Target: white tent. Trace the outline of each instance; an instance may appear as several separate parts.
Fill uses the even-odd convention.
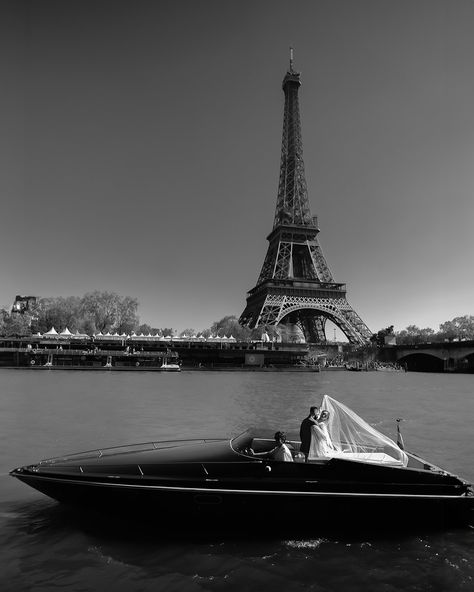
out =
[[[56,331],[54,327],[52,327],[49,331],[43,334],[43,337],[50,338],[57,338],[58,336],[58,332]]]
[[[120,340],[121,338],[121,337],[117,332],[113,334],[112,334],[109,332],[105,333],[102,338],[108,340]]]
[[[73,335],[69,330],[67,327],[60,333],[59,337],[62,338],[69,338],[73,337]]]
[[[221,342],[222,340],[223,339],[219,336],[218,335],[214,336],[211,335],[208,339],[207,341],[216,342]]]

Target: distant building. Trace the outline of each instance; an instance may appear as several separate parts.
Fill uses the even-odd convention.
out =
[[[11,313],[14,314],[23,314],[26,312],[31,312],[38,298],[34,296],[23,296],[17,295],[14,302],[12,306]]]

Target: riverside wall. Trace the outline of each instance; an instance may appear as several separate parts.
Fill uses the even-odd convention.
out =
[[[284,344],[253,342],[217,342],[171,341],[167,342],[146,340],[99,340],[85,339],[81,340],[37,339],[0,339],[0,367],[21,368],[43,368],[48,367],[96,369],[105,368],[120,369],[149,370],[159,368],[165,361],[179,362],[183,369],[254,368],[291,367],[304,364],[308,354],[308,346],[304,344]]]

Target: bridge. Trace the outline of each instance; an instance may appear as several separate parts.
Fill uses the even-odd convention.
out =
[[[407,370],[418,371],[449,372],[469,372],[474,373],[474,340],[467,341],[432,342],[412,344],[396,345],[387,345],[382,348],[381,353],[381,357],[385,360],[399,363],[407,368]]]

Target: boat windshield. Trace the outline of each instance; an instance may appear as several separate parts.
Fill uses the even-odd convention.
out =
[[[247,429],[242,433],[235,437],[231,439],[231,445],[233,449],[237,451],[242,450],[250,446],[252,442],[255,435],[254,429]]]

